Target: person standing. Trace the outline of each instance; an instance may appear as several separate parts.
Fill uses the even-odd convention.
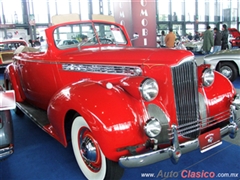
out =
[[[166,47],[165,39],[166,35],[165,36],[165,31],[161,31],[160,41],[161,45],[159,46],[164,47]]]
[[[228,49],[228,32],[226,24],[223,24],[222,27],[222,44],[220,45],[222,45],[221,49],[224,50]]]
[[[198,32],[196,31],[195,30],[194,40],[196,41],[200,40],[200,37]]]
[[[192,32],[190,32],[187,37],[189,37],[187,38],[191,41],[193,38],[192,34],[190,33]]]
[[[165,39],[166,47],[169,48],[174,48],[175,42],[175,37],[176,39],[174,32],[173,34],[173,29],[171,28],[170,27],[169,32],[166,36]]]
[[[220,33],[218,29],[218,28],[215,27],[214,30],[214,46],[212,54],[213,53],[217,53],[215,52],[221,51],[221,45],[222,41],[221,43],[222,37],[221,31]]]
[[[207,26],[207,30],[203,33],[203,52],[204,50],[206,54],[209,54],[211,50],[211,49],[214,45],[213,32],[212,34],[211,27],[209,26]]]

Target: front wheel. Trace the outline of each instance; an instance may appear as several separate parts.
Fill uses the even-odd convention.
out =
[[[232,82],[237,79],[238,73],[237,68],[235,64],[231,62],[223,62],[221,63],[220,63],[217,69],[218,71],[226,77]]]
[[[84,119],[84,118],[80,116],[76,116],[74,119],[72,126],[71,132],[72,144],[75,157],[78,164],[82,172],[88,180],[89,179],[120,179],[123,174],[124,170],[124,169],[119,166],[118,163],[107,159],[102,152],[100,147],[98,143],[95,139],[88,125]]]

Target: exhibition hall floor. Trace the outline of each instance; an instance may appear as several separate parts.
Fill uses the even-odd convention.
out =
[[[12,116],[14,128],[14,141],[15,149],[14,154],[7,159],[0,162],[0,180],[80,180],[85,179],[78,166],[75,160],[70,142],[67,148],[64,147],[57,141],[43,131],[26,116],[18,116],[12,111]],[[170,160],[166,160],[146,167],[126,169],[122,178],[122,180],[155,179],[204,179],[233,179],[240,180],[240,136],[238,133],[238,137],[233,141],[228,138],[224,138],[221,145],[209,151],[202,153],[198,150],[182,155],[178,164],[176,165],[172,164]],[[240,89],[240,77],[233,83],[237,91]]]

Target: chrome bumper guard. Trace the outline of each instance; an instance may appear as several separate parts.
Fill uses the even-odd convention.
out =
[[[12,153],[13,155],[14,150],[13,149],[13,145],[11,145],[9,146],[4,148],[0,148],[0,160],[4,159],[11,155]]]
[[[120,157],[119,162],[120,166],[127,168],[136,167],[140,167],[148,165],[162,161],[170,158],[173,163],[176,164],[179,160],[181,155],[197,149],[199,148],[199,141],[200,140],[196,139],[179,144],[177,131],[176,126],[172,126],[172,130],[174,135],[173,142],[172,140],[173,145],[172,146],[154,151],[147,152],[147,153],[129,156],[126,156]],[[232,138],[235,138],[238,130],[238,126],[240,123],[240,96],[238,95],[237,95],[234,100],[231,106],[232,116],[228,125],[220,129],[221,138],[227,135],[228,135]]]

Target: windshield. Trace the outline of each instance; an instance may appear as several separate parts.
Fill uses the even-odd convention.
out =
[[[65,49],[73,47],[82,46],[91,46],[111,44],[114,45],[126,45],[127,41],[125,36],[120,27],[117,26],[113,24],[95,23],[96,24],[88,23],[84,23],[80,24],[73,24],[56,28],[54,32],[54,38],[56,46],[60,49]]]

